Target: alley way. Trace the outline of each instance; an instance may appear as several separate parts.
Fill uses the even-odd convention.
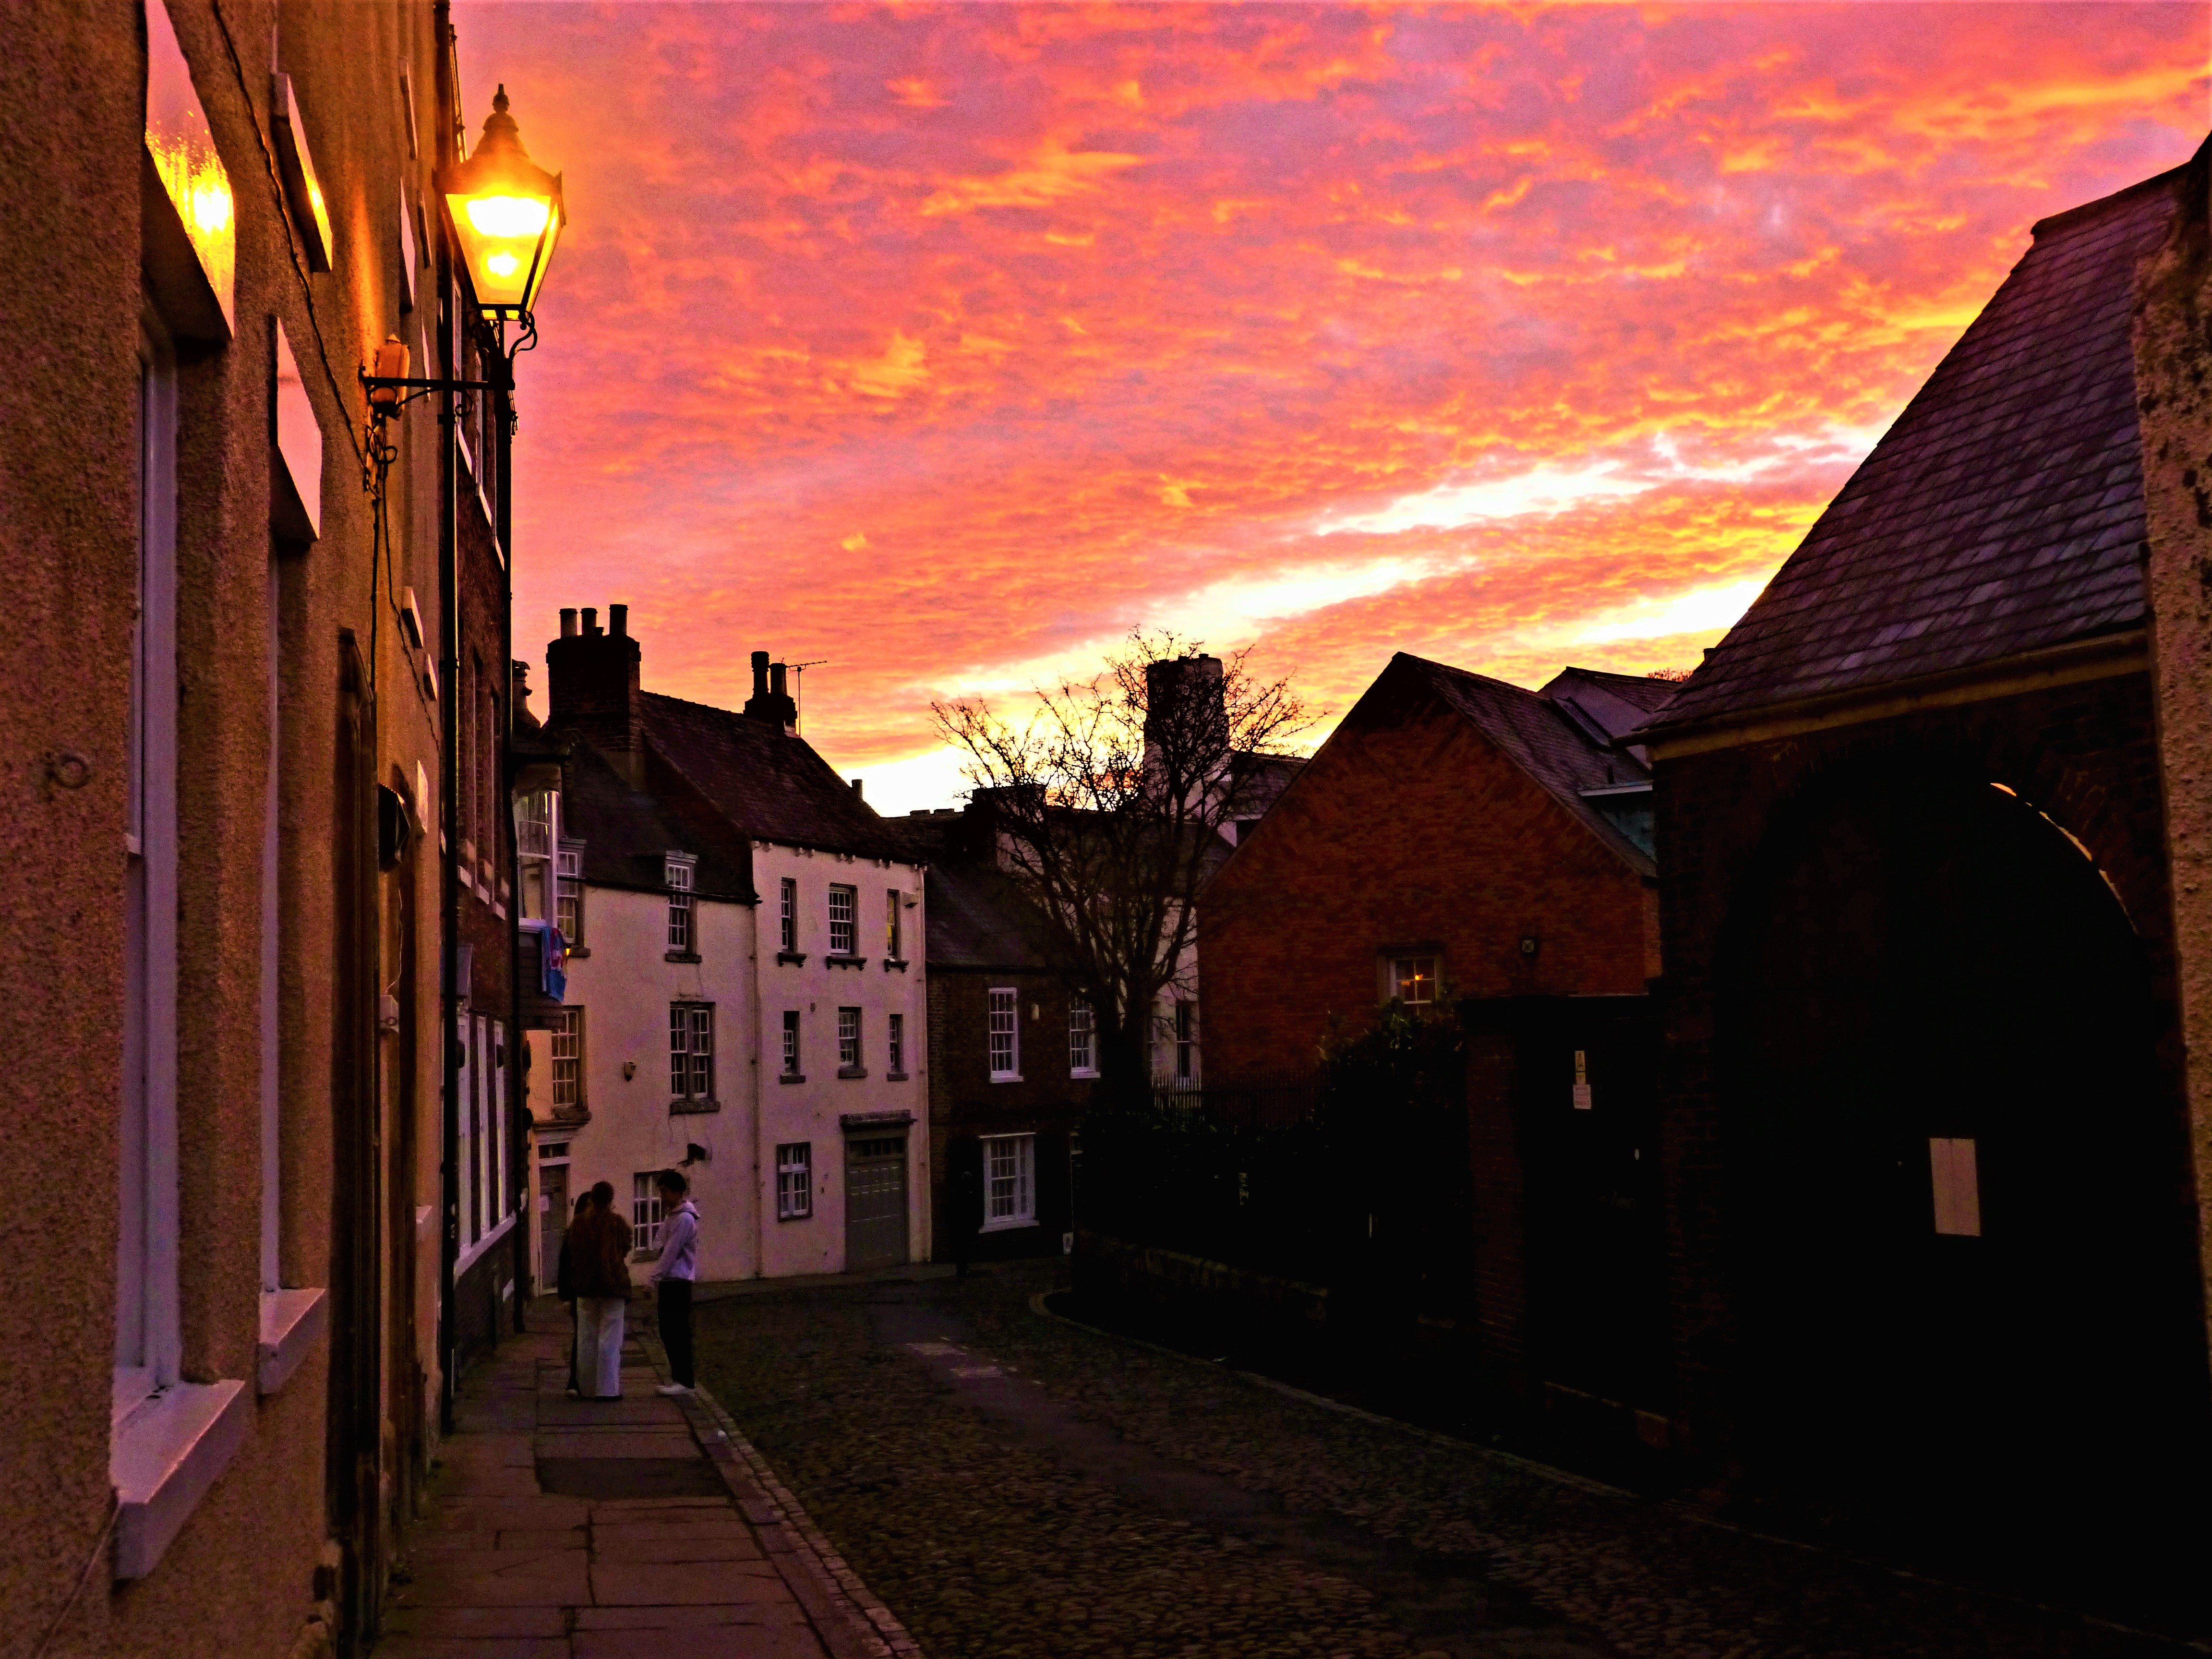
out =
[[[1002,1265],[975,1276],[760,1291],[706,1304],[700,1311],[701,1375],[830,1541],[933,1659],[1377,1655],[1571,1659],[1607,1654],[2143,1655],[2187,1650],[2166,1641],[1699,1522],[1680,1510],[1268,1389],[1224,1369],[1104,1336],[1036,1312],[1031,1300],[1055,1282],[1058,1263]]]

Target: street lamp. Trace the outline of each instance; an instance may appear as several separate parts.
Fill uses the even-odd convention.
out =
[[[532,161],[521,143],[502,83],[476,148],[467,158],[447,169],[439,181],[480,309],[488,322],[520,321],[527,332],[532,306],[566,217],[560,175],[549,173]]]

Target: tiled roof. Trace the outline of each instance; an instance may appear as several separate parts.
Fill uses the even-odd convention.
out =
[[[583,876],[589,884],[659,891],[665,885],[664,854],[673,849],[697,856],[693,888],[702,896],[751,902],[750,845],[655,757],[648,757],[647,791],[635,791],[591,744],[578,741],[571,748],[563,769],[562,832],[584,842]]]
[[[1687,682],[1658,726],[1977,665],[2142,623],[2146,610],[2136,558],[2145,533],[2130,325],[2135,267],[2169,235],[2184,174],[2197,172],[2195,162],[2036,225],[2033,246],[1757,600]]]
[[[646,734],[653,747],[735,824],[756,839],[862,856],[904,859],[901,839],[802,738],[787,734],[777,724],[659,694],[645,693],[642,698]]]
[[[1626,748],[1609,747],[1605,738],[1614,725],[1626,726],[1631,708],[1640,717],[1662,708],[1678,688],[1672,683],[1568,669],[1539,692],[1400,653],[1361,700],[1400,696],[1411,687],[1423,688],[1474,723],[1503,753],[1641,874],[1656,872],[1652,857],[1583,792],[1648,782],[1649,772]],[[1595,717],[1607,732],[1593,733],[1562,704],[1572,696],[1587,720]]]

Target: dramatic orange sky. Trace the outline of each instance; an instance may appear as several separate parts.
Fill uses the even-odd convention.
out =
[[[1139,623],[1240,647],[1340,713],[1399,648],[1533,685],[1565,662],[1632,671],[1688,664],[1735,618],[2022,252],[2033,220],[2183,161],[2207,129],[2208,8],[2197,4],[1536,7],[466,4],[456,8],[472,131],[502,80],[533,155],[564,172],[572,220],[540,312],[544,345],[523,362],[517,495],[517,649],[541,665],[558,606],[629,602],[649,688],[735,706],[753,647],[806,660],[806,734],[884,811],[951,802],[960,784],[930,735],[929,700],[981,691],[1000,699],[1081,668]]]

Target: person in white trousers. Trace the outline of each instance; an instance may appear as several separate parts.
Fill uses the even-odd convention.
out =
[[[592,1209],[579,1224],[574,1267],[577,1301],[577,1375],[586,1399],[609,1401],[621,1398],[621,1354],[630,1283],[628,1268],[632,1229],[616,1209],[613,1185],[601,1181],[592,1188]]]

